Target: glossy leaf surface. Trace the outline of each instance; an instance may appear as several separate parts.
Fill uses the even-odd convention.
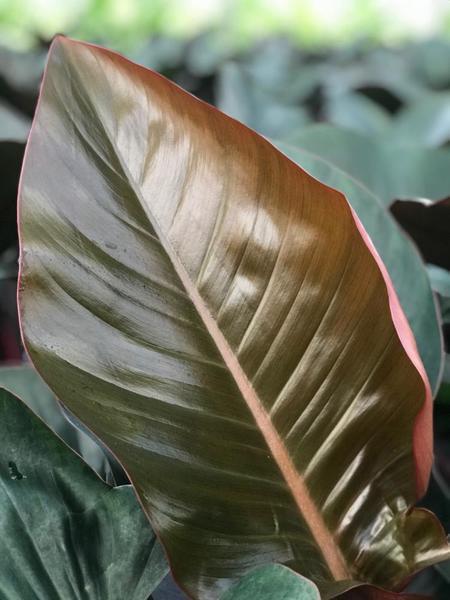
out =
[[[431,460],[431,397],[411,335],[390,284],[386,282],[367,239],[342,195],[311,178],[257,134],[189,95],[161,77],[103,49],[58,38],[52,48],[23,171],[20,196],[20,222],[22,241],[20,295],[22,325],[27,346],[36,366],[60,399],[112,449],[125,467],[169,555],[175,577],[193,598],[215,599],[252,568],[275,561],[286,564],[321,585],[333,588],[333,581],[355,580],[396,587],[413,571],[450,554],[441,527],[431,514],[409,508],[426,488]]]
[[[434,393],[436,393],[439,385],[443,355],[442,335],[436,306],[427,272],[417,249],[398,227],[383,205],[379,197],[370,192],[364,185],[333,164],[305,150],[282,143],[277,143],[278,147],[297,163],[319,180],[343,192],[369,234],[391,277],[403,309],[414,333],[418,348]]]
[[[124,600],[146,600],[167,572],[167,564],[162,551],[136,499],[131,486],[112,488],[99,479],[95,473],[36,417],[29,409],[10,393],[0,389],[0,556],[0,598],[7,600]]]
[[[300,576],[291,570],[281,565],[275,564],[259,568],[242,578],[232,589],[228,591],[222,596],[221,600],[274,600],[275,597],[279,600],[320,600],[320,595],[316,586],[310,581]]]

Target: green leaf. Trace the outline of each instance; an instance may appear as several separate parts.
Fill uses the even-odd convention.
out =
[[[28,118],[24,117],[20,112],[0,101],[0,134],[2,140],[13,140],[19,142],[24,142],[27,138],[31,122]]]
[[[379,135],[385,133],[391,125],[391,119],[386,110],[362,94],[349,92],[342,94],[337,94],[328,99],[326,106],[326,120],[340,127],[351,129],[369,135]]]
[[[277,143],[278,147],[303,168],[321,181],[345,194],[346,197],[362,222],[382,259],[391,277],[402,307],[413,331],[421,357],[433,390],[437,391],[443,357],[440,325],[436,306],[427,273],[422,261],[414,245],[400,230],[379,199],[358,181],[334,165],[304,150],[281,143]],[[357,153],[354,161],[358,160]]]
[[[387,139],[369,137],[355,131],[347,130],[325,124],[316,124],[283,138],[287,143],[321,157],[359,181],[382,200],[386,206],[396,199],[421,197],[436,200],[446,197],[450,189],[450,150],[426,148],[415,145],[406,145]]]
[[[428,95],[406,107],[400,112],[394,121],[391,132],[392,139],[397,139],[403,143],[416,144],[434,147],[444,145],[450,138],[450,93],[443,93],[442,94]]]
[[[64,415],[58,402],[51,391],[30,365],[22,365],[24,366],[0,367],[0,387],[4,388],[20,398],[57,434],[76,452],[106,481],[111,480],[111,469],[103,451],[97,443],[90,438],[87,434],[73,426]]]
[[[10,600],[44,598],[48,600],[90,599],[95,600],[146,600],[167,572],[167,565],[162,550],[150,528],[130,486],[112,488],[99,479],[94,472],[14,396],[5,390],[0,390],[0,531],[0,597]]]
[[[396,588],[416,570],[450,556],[447,541],[435,517],[413,506],[426,487],[432,462],[431,395],[407,322],[370,244],[344,197],[306,174],[260,136],[156,74],[98,47],[57,38],[51,50],[38,108],[27,149],[20,194],[21,259],[20,306],[24,337],[33,362],[55,393],[119,457],[169,555],[173,574],[192,598],[214,600],[251,569],[272,562],[281,563],[310,578],[331,597],[348,580]]]
[[[450,298],[450,271],[432,264],[428,264],[426,268],[431,282],[432,289],[439,293],[439,294],[445,298]]]
[[[278,564],[273,564],[256,569],[245,576],[234,586],[221,597],[221,600],[275,600],[320,600],[320,595],[316,586],[310,581],[294,572],[290,569]]]

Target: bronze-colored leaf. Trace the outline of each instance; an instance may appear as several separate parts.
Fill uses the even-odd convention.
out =
[[[395,589],[413,571],[450,555],[444,532],[432,514],[410,508],[426,488],[432,457],[430,390],[409,329],[382,264],[343,195],[311,178],[259,135],[179,89],[164,78],[104,49],[59,38],[52,46],[37,112],[26,154],[20,194],[21,264],[20,301],[23,332],[32,360],[56,395],[108,445],[121,461],[167,551],[176,578],[193,598],[215,600],[237,579],[255,567],[272,562],[282,562],[333,593],[333,581],[356,580]]]

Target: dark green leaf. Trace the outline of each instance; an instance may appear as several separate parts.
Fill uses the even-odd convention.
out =
[[[404,108],[394,121],[392,129],[390,133],[392,138],[403,143],[407,143],[430,146],[440,146],[447,142],[450,138],[450,93],[436,95],[429,95]]]
[[[0,387],[4,388],[20,398],[56,433],[76,452],[106,481],[111,481],[111,469],[103,451],[98,444],[91,439],[87,434],[73,426],[64,415],[58,402],[51,391],[30,365],[0,367]]]
[[[294,572],[290,569],[278,564],[274,564],[259,568],[251,572],[240,580],[233,588],[225,593],[220,600],[314,600],[320,600],[320,595],[316,586],[310,581]]]
[[[31,123],[29,119],[13,108],[0,101],[0,135],[2,140],[8,140],[20,142],[25,142],[28,134]],[[0,152],[0,161],[1,159],[1,150]]]
[[[52,600],[146,600],[167,572],[167,565],[162,550],[150,528],[131,488],[127,486],[112,488],[99,479],[94,472],[15,397],[5,390],[0,390],[0,557],[0,597],[9,600],[39,599]]]

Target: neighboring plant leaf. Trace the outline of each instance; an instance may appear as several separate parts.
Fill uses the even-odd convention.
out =
[[[234,586],[221,597],[221,600],[272,600],[276,599],[281,600],[320,600],[320,596],[319,591],[313,582],[297,574],[290,569],[282,565],[277,564],[273,564],[256,569],[245,576]]]
[[[244,56],[244,60],[241,64],[241,72],[247,74],[249,80],[256,88],[263,90],[281,103],[299,106],[303,102],[307,102],[317,89],[321,87],[323,80],[327,78],[328,69],[325,61],[317,62],[304,61],[305,55],[284,37],[272,39],[263,40],[258,43]]]
[[[14,396],[5,390],[0,390],[0,526],[0,597],[10,600],[41,598],[51,600],[65,600],[78,598],[97,600],[146,600],[167,572],[167,565],[161,548],[149,526],[130,486],[112,488],[99,479],[93,471]]]
[[[385,133],[390,126],[392,120],[388,112],[368,98],[360,94],[348,92],[344,94],[337,94],[328,99],[326,106],[326,120],[340,127],[355,130],[367,135],[379,135]]]
[[[440,294],[442,297],[450,299],[450,271],[436,266],[431,264],[427,265],[427,270],[431,283],[432,289]]]
[[[389,205],[397,198],[423,197],[438,200],[448,195],[450,188],[450,151],[446,149],[438,149],[426,148],[415,145],[403,145],[388,139],[369,137],[355,131],[347,130],[325,124],[315,124],[284,138],[287,143],[321,157],[350,175],[362,183],[371,191],[381,198],[385,206]]]
[[[393,123],[391,131],[392,139],[397,139],[404,143],[416,144],[434,147],[441,146],[450,140],[450,93],[429,95],[406,107],[400,112]]]
[[[0,387],[4,388],[20,398],[56,433],[76,452],[107,482],[113,482],[110,466],[104,452],[99,445],[85,433],[71,424],[64,415],[58,402],[51,391],[30,365],[0,367]]]
[[[46,53],[44,47],[27,52],[21,52],[15,51],[4,46],[0,46],[0,74],[13,89],[23,92],[37,93],[38,88],[45,62]]]
[[[13,108],[0,101],[0,134],[2,139],[12,141],[25,142],[28,134],[31,123],[29,119]]]
[[[185,53],[186,65],[190,72],[197,76],[212,76],[218,71],[220,67],[228,58],[231,52],[230,46],[223,34],[223,29],[219,29],[210,31],[205,31],[192,40],[187,46]]]
[[[254,83],[250,74],[246,72],[244,68],[232,62],[225,64],[220,72],[218,87],[218,107],[231,116],[238,119],[262,134],[271,137],[281,137],[296,129],[302,129],[309,121],[307,114],[303,108],[295,105],[284,104],[274,97],[267,91],[259,87]]]
[[[391,277],[401,303],[415,336],[421,356],[434,392],[436,394],[440,381],[441,365],[443,360],[442,335],[436,306],[427,273],[417,250],[407,237],[400,230],[379,199],[360,183],[338,168],[324,160],[304,150],[281,143],[276,145],[299,165],[321,181],[341,191],[346,197],[362,222],[382,259]]]
[[[450,198],[435,202],[420,198],[415,200],[396,200],[389,208],[399,224],[413,239],[419,248],[426,262],[432,263],[450,271]]]
[[[24,335],[32,360],[54,392],[119,457],[167,551],[176,580],[194,598],[214,600],[249,570],[270,562],[281,562],[328,588],[338,581],[352,580],[396,588],[416,570],[450,556],[450,550],[439,522],[430,514],[412,506],[426,489],[432,459],[431,394],[415,343],[380,259],[342,194],[317,182],[255,133],[156,74],[100,48],[57,37],[52,47],[37,112],[28,144],[20,194],[21,259],[20,306]]]

